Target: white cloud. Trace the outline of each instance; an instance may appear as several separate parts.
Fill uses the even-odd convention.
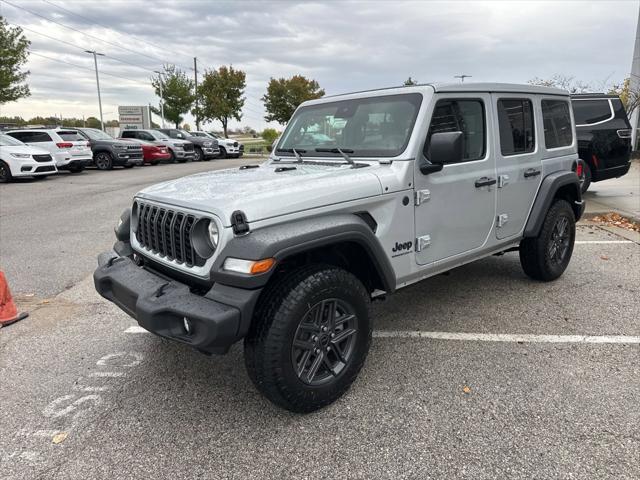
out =
[[[558,72],[592,83],[621,80],[629,73],[638,11],[638,1],[602,2],[438,2],[416,1],[397,2],[365,1],[287,2],[117,1],[51,1],[100,24],[93,23],[40,0],[21,2],[9,0],[16,5],[72,27],[108,43],[72,31],[2,2],[0,12],[12,23],[25,27],[35,53],[80,65],[84,70],[32,55],[29,62],[32,97],[2,107],[0,114],[28,116],[58,114],[69,116],[96,115],[97,107],[92,57],[81,50],[95,49],[108,55],[100,60],[104,112],[117,112],[117,105],[158,103],[149,84],[150,71],[115,61],[113,57],[152,70],[161,68],[162,60],[189,68],[197,55],[201,71],[231,63],[247,72],[247,107],[241,124],[264,128],[262,101],[269,77],[289,76],[298,73],[316,78],[329,94],[399,84],[410,75],[421,82],[453,80],[453,74],[472,74],[475,81],[525,82],[534,76],[549,77]],[[33,32],[39,32],[71,44],[59,42]],[[111,78],[108,73],[129,79]]]

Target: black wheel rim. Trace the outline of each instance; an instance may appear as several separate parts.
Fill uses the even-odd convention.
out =
[[[7,181],[9,176],[8,173],[8,167],[4,167],[6,166],[4,164],[0,164],[0,182],[5,182]]]
[[[358,322],[353,307],[341,300],[333,298],[321,301],[310,308],[304,316],[295,333],[291,353],[291,358],[294,370],[299,379],[309,385],[316,386],[328,383],[340,375],[349,364],[354,354],[357,337]]]
[[[563,215],[556,222],[552,231],[548,253],[551,260],[557,264],[559,264],[563,262],[567,254],[570,244],[570,236],[569,219]]]
[[[109,158],[104,154],[99,154],[96,159],[96,164],[97,168],[103,170],[108,168],[109,164]]]

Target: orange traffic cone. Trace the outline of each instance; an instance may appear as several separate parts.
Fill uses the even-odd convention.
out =
[[[15,303],[14,303],[5,277],[2,271],[0,271],[0,327],[4,327],[27,317],[29,313],[18,313]]]

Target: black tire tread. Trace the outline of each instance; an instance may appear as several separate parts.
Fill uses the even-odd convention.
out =
[[[547,239],[549,239],[557,218],[560,213],[567,213],[573,221],[570,227],[574,230],[573,237],[575,240],[575,218],[573,210],[568,202],[562,199],[558,199],[552,204],[547,213],[541,230],[537,237],[526,238],[521,241],[519,252],[521,265],[524,271],[530,278],[540,281],[551,281],[556,279],[562,274],[564,270],[558,274],[549,269],[546,256],[547,248]],[[570,260],[573,248],[573,242],[571,242],[567,256]]]
[[[270,286],[256,309],[251,329],[245,340],[245,364],[249,376],[260,392],[277,405],[293,412],[304,413],[310,412],[326,406],[345,393],[356,378],[366,359],[366,354],[355,363],[339,390],[335,391],[333,399],[324,399],[320,398],[313,402],[304,399],[287,390],[285,382],[281,375],[282,369],[277,360],[277,344],[284,342],[287,324],[274,322],[276,315],[287,316],[305,296],[317,290],[319,285],[325,282],[338,282],[346,288],[355,288],[367,301],[368,312],[368,295],[366,289],[357,278],[345,270],[329,265],[316,264],[306,266],[276,279]],[[369,349],[371,341],[371,329],[369,329],[365,353]]]

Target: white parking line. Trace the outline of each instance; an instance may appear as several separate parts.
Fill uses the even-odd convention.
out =
[[[377,338],[418,338],[444,340],[465,341],[503,342],[524,343],[582,343],[615,344],[640,344],[640,336],[608,335],[599,336],[579,335],[551,335],[529,334],[495,334],[473,333],[445,332],[413,331],[400,331],[378,330],[373,332],[373,336]],[[137,326],[133,326],[123,331],[126,333],[151,333],[141,327]]]
[[[472,333],[446,332],[408,331],[389,331],[381,330],[373,332],[373,336],[379,338],[420,338],[446,340],[465,341],[503,342],[526,343],[589,343],[612,344],[640,344],[640,336],[625,336],[621,335],[611,336],[607,335],[601,336],[577,335],[550,335],[528,334],[494,334]]]
[[[635,242],[628,240],[591,240],[581,241],[577,240],[576,239],[575,244],[628,244],[635,243]]]

